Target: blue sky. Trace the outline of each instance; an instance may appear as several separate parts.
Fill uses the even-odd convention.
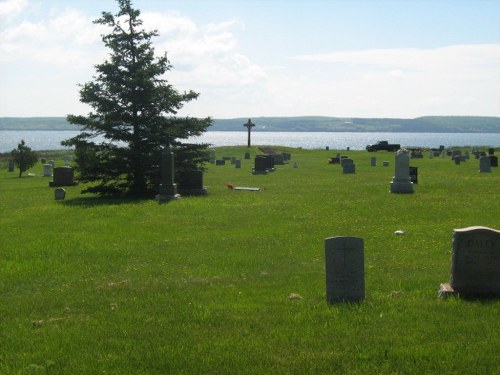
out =
[[[134,0],[133,5],[141,10],[145,29],[158,29],[160,34],[153,42],[157,53],[167,52],[174,68],[166,77],[179,90],[194,90],[200,93],[198,100],[185,105],[179,115],[216,118],[314,115],[351,117],[394,117],[411,118],[427,115],[461,115],[500,116],[500,0],[266,0],[164,0]],[[99,37],[106,29],[91,23],[104,11],[116,12],[118,4],[113,0],[0,0],[0,116],[61,116],[87,113],[91,109],[80,103],[77,84],[90,81],[94,73],[93,65],[103,61],[107,53]]]

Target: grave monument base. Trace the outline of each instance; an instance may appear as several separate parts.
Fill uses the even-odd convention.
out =
[[[393,180],[390,185],[390,192],[393,193],[400,193],[405,194],[414,192],[413,187],[413,183],[410,181],[398,181],[397,179],[393,179]]]

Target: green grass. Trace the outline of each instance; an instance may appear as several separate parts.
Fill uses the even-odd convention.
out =
[[[413,159],[410,164],[419,168],[419,181],[414,194],[390,194],[389,189],[394,170],[392,153],[342,152],[356,160],[356,175],[342,175],[339,165],[329,165],[326,160],[337,152],[278,148],[292,152],[292,162],[267,175],[251,175],[252,160],[243,160],[242,168],[210,165],[204,179],[210,195],[203,197],[187,197],[160,206],[156,201],[105,200],[79,194],[83,186],[67,187],[66,201],[56,201],[39,164],[29,171],[39,176],[18,178],[16,173],[0,170],[0,374],[311,374],[341,373],[358,374],[496,374],[500,372],[500,301],[438,300],[438,284],[449,281],[452,229],[476,225],[500,228],[500,173],[495,167],[490,174],[478,173],[478,161],[473,159],[457,167],[450,159]],[[325,304],[324,238],[343,235],[364,238],[366,300],[358,304]],[[217,148],[217,156],[243,156],[247,147]],[[224,184],[259,187],[261,192],[231,191]],[[379,167],[370,167],[370,156],[378,156]],[[290,293],[299,293],[303,299],[289,300]],[[407,231],[402,237],[394,234],[398,228]],[[380,164],[387,159],[392,165],[386,169]],[[251,148],[252,157],[259,151]]]

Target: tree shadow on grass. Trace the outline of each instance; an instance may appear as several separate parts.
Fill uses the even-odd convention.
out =
[[[118,198],[108,197],[98,197],[95,196],[91,197],[83,197],[73,198],[61,201],[62,204],[66,206],[88,208],[99,206],[110,206],[128,204],[140,204],[155,198],[151,197],[128,197],[124,198],[122,197]]]

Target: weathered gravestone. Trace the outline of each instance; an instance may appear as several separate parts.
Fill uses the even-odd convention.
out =
[[[492,156],[489,156],[490,160],[490,166],[493,167],[498,167],[498,157],[494,155],[490,155]]]
[[[78,181],[74,181],[74,172],[73,168],[64,166],[65,167],[59,167],[53,168],[53,181],[50,181],[49,184],[50,187],[71,186],[78,185]]]
[[[491,161],[489,156],[481,156],[479,160],[479,165],[480,167],[479,172],[482,173],[487,173],[491,172]]]
[[[345,174],[351,174],[355,173],[355,165],[352,159],[346,158],[348,159],[342,159],[342,172]]]
[[[274,159],[274,164],[277,165],[283,165],[285,164],[285,160],[283,154],[275,154],[270,156]]]
[[[250,152],[245,152],[244,158],[247,160],[251,159],[250,158]]]
[[[414,184],[418,184],[418,167],[414,167],[410,166],[409,169],[409,173],[411,182]]]
[[[390,193],[413,193],[413,183],[411,182],[409,168],[410,157],[407,151],[400,150],[396,153],[395,160],[395,174],[390,185]]]
[[[256,155],[254,161],[254,166],[253,171],[252,169],[253,174],[266,174],[268,173],[267,166],[268,164],[267,159],[265,155]]]
[[[59,187],[54,190],[54,194],[55,200],[64,200],[66,195],[66,192],[64,188]]]
[[[220,166],[225,165],[225,160],[223,159],[219,160],[216,160],[215,163],[216,166]]]
[[[274,172],[275,170],[274,165],[275,167],[274,155],[267,155],[266,154],[265,159],[267,163],[267,170],[270,172]]]
[[[240,169],[241,167],[241,159],[236,159],[234,165],[236,169]]]
[[[160,204],[168,201],[180,198],[180,194],[177,193],[177,185],[174,181],[174,155],[169,145],[162,150],[161,159],[161,182],[159,186],[159,194],[155,198]]]
[[[180,173],[178,179],[178,190],[181,195],[208,195],[208,190],[203,185],[203,171],[185,171]]]
[[[325,258],[326,280],[326,298],[328,303],[343,302],[359,302],[365,298],[364,265],[364,243],[362,238],[352,237],[341,236],[325,238]]]
[[[371,166],[374,167],[377,165],[377,161],[376,157],[371,157]]]
[[[465,297],[500,297],[500,231],[485,227],[476,226],[472,227],[454,229],[453,238],[451,268],[451,280],[449,284],[441,284],[440,292],[440,296],[444,297],[451,294],[458,294]]]
[[[46,177],[51,177],[52,175],[52,165],[50,164],[43,164],[43,176]]]
[[[454,157],[454,161],[456,165],[460,165],[461,163],[461,157],[457,155],[457,156]]]

